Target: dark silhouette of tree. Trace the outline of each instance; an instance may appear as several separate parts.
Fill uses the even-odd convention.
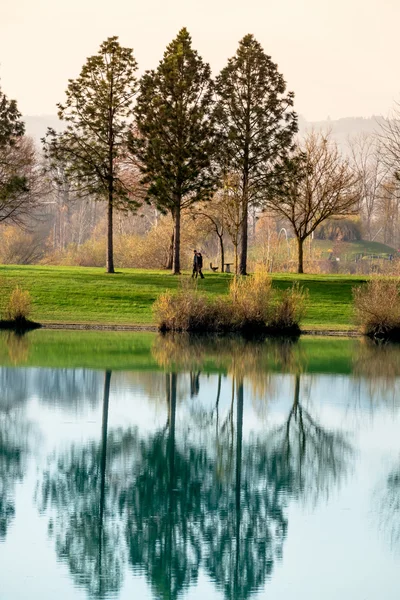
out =
[[[0,87],[0,223],[6,221],[21,225],[25,223],[27,217],[31,215],[38,202],[39,176],[37,166],[37,159],[33,141],[24,136],[25,125],[15,100],[9,100]]]
[[[15,408],[10,408],[0,402],[0,541],[4,540],[7,534],[8,529],[15,516],[15,483],[22,481],[25,472],[28,449],[28,442],[29,430],[23,420],[19,418],[18,413]]]
[[[264,437],[244,437],[244,376],[241,366],[232,367],[232,396],[227,408],[221,409],[222,375],[216,379],[215,402],[207,417],[200,411],[189,412],[191,421],[181,431],[181,422],[177,420],[177,392],[179,376],[175,371],[165,373],[166,424],[154,434],[144,435],[136,428],[108,432],[108,402],[111,372],[105,376],[101,442],[81,448],[75,446],[45,473],[41,488],[41,509],[50,512],[50,527],[55,537],[57,556],[67,564],[76,584],[85,587],[93,598],[104,598],[120,589],[126,558],[135,573],[144,574],[156,597],[165,600],[177,600],[189,586],[196,585],[201,566],[228,600],[247,600],[260,591],[281,557],[288,528],[286,510],[289,502],[298,498],[316,499],[322,491],[328,494],[346,472],[346,466],[351,450],[344,436],[324,430],[301,404],[300,377],[296,375],[294,401],[285,424]],[[208,432],[206,443],[189,440],[188,433],[194,429]]]
[[[76,585],[86,588],[92,598],[108,598],[110,593],[115,593],[120,589],[123,577],[123,548],[120,525],[118,521],[116,504],[108,501],[107,460],[111,461],[122,452],[119,440],[109,439],[108,432],[108,414],[111,371],[105,371],[101,439],[100,444],[94,442],[84,448],[72,447],[70,453],[61,456],[55,461],[54,468],[44,473],[38,500],[41,512],[50,512],[49,530],[55,537],[56,552],[59,559],[67,564]]]
[[[327,430],[319,424],[302,404],[300,399],[301,393],[300,387],[301,376],[297,373],[295,380],[293,405],[284,424],[278,428],[270,435],[269,444],[271,454],[281,465],[291,483],[288,491],[293,497],[310,499],[314,504],[323,494],[327,499],[333,487],[338,487],[342,479],[346,476],[352,452],[352,447],[343,434],[338,432]]]
[[[43,141],[45,154],[49,162],[49,171],[53,172],[61,167],[66,177],[73,183],[76,194],[82,196],[90,194],[96,199],[107,201],[107,273],[114,273],[113,240],[113,212],[115,208],[136,208],[138,204],[132,194],[131,168],[126,159],[126,145],[128,133],[130,129],[134,98],[137,86],[136,77],[137,63],[130,48],[121,47],[117,37],[110,37],[102,43],[97,54],[88,58],[77,79],[69,80],[65,104],[58,104],[58,117],[67,124],[65,131],[57,134],[54,129],[49,129],[46,137]]]
[[[10,437],[9,429],[10,423],[0,417],[0,515],[0,542],[5,539],[9,526],[15,515],[14,487],[16,482],[22,480],[24,468],[23,451],[18,442]]]
[[[171,212],[174,224],[173,246],[173,274],[180,274],[180,231],[182,210],[191,208],[194,203],[211,198],[216,181],[212,166],[212,159],[216,151],[216,143],[212,111],[213,99],[213,88],[210,68],[192,47],[192,40],[187,30],[183,28],[168,46],[156,70],[147,71],[141,79],[137,105],[135,110],[138,135],[132,136],[130,145],[132,152],[139,160],[143,174],[142,182],[148,186],[148,200],[156,203],[161,212]]]
[[[158,597],[168,600],[175,600],[185,588],[196,582],[201,559],[201,538],[198,523],[201,518],[200,488],[202,479],[209,469],[207,458],[204,450],[193,448],[178,449],[175,440],[177,373],[168,373],[166,377],[166,397],[168,405],[168,419],[166,428],[145,440],[141,440],[137,450],[140,469],[134,481],[120,496],[119,503],[125,519],[130,562],[134,570],[140,572],[144,571],[148,580]]]
[[[223,138],[219,155],[222,170],[237,174],[239,179],[236,191],[241,200],[241,241],[240,274],[246,274],[247,266],[247,253],[249,208],[258,204],[268,188],[270,179],[275,163],[293,147],[293,137],[297,130],[297,116],[292,110],[294,96],[292,92],[286,93],[286,84],[276,65],[252,35],[246,35],[240,42],[237,52],[228,62],[217,78],[216,83],[217,101],[216,116]]]
[[[267,578],[271,575],[275,561],[281,558],[287,527],[287,520],[284,513],[285,503],[285,491],[288,487],[287,482],[282,478],[275,462],[270,460],[262,443],[243,443],[243,407],[244,401],[243,380],[239,378],[236,382],[236,437],[235,444],[230,446],[236,458],[227,463],[232,469],[224,469],[225,478],[218,480],[213,479],[209,488],[203,491],[204,517],[202,524],[205,549],[205,566],[211,578],[223,591],[227,599],[238,600],[249,598],[261,589]]]

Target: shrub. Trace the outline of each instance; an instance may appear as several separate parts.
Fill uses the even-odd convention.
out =
[[[193,283],[183,283],[182,289],[175,293],[168,291],[160,295],[153,307],[154,314],[161,331],[216,332],[239,332],[252,335],[264,333],[294,335],[300,333],[299,324],[304,312],[305,293],[298,285],[293,287],[282,294],[277,306],[274,306],[271,281],[266,273],[258,273],[246,278],[236,278],[232,281],[228,296],[223,296],[212,299],[201,293]]]
[[[274,331],[296,335],[300,334],[300,325],[305,313],[307,293],[297,282],[282,292],[279,300],[276,304],[271,318],[269,322],[269,329]]]
[[[271,309],[272,289],[272,284],[271,279],[266,272],[258,272],[253,275],[248,277],[235,277],[232,281],[230,286],[229,295],[230,304],[232,308],[232,318],[235,323],[235,328],[242,330],[247,330],[259,328],[264,328],[269,319]]]
[[[218,330],[218,325],[216,315],[216,304],[206,296],[198,291],[196,282],[186,280],[181,278],[181,289],[176,292],[167,291],[160,295],[153,306],[153,311],[159,327],[161,331],[210,331]]]
[[[398,281],[393,279],[373,278],[363,286],[355,288],[353,292],[356,321],[361,327],[364,334],[372,338],[386,340],[400,340],[400,293]]]
[[[159,324],[160,331],[189,331],[197,329],[198,324],[202,323],[206,327],[207,307],[207,299],[196,291],[185,291],[181,290],[175,293],[167,291],[159,296],[154,306],[154,312]]]
[[[29,291],[23,291],[18,285],[11,293],[11,294],[5,309],[5,320],[10,321],[19,322],[27,320],[31,313],[31,297]]]

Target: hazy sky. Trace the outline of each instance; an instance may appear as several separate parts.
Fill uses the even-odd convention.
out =
[[[289,89],[295,91],[297,111],[309,120],[355,116],[386,115],[400,94],[398,26],[400,21],[400,0],[106,0],[0,0],[0,72],[1,86],[8,96],[16,98],[23,114],[52,114],[56,112],[55,103],[63,100],[68,78],[76,78],[87,56],[95,54],[101,42],[109,36],[118,35],[122,44],[133,47],[140,71],[157,66],[166,45],[183,25],[189,29],[195,47],[216,73],[235,52],[238,41],[247,33],[253,33],[276,63],[286,79]]]

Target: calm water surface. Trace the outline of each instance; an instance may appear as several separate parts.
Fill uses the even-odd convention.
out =
[[[398,600],[400,592],[400,347],[377,348],[359,340],[300,340],[297,344],[264,342],[256,344],[231,339],[198,341],[181,336],[166,338],[151,334],[66,333],[38,331],[22,337],[0,333],[0,600],[78,600],[86,598],[162,600],[186,599],[351,600]]]

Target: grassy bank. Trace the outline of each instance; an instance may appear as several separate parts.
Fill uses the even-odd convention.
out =
[[[31,319],[43,323],[135,324],[153,324],[152,305],[159,294],[167,289],[175,289],[180,285],[178,277],[174,277],[164,271],[156,271],[125,269],[114,275],[109,275],[99,268],[24,266],[0,266],[0,311],[3,310],[8,294],[17,284],[31,293],[33,309]],[[321,329],[347,329],[353,327],[352,288],[366,278],[335,275],[314,275],[276,274],[273,278],[273,286],[281,290],[299,280],[309,291],[306,316],[303,323],[303,327]],[[198,282],[199,288],[208,294],[214,295],[227,293],[231,275],[206,273],[205,279]]]

